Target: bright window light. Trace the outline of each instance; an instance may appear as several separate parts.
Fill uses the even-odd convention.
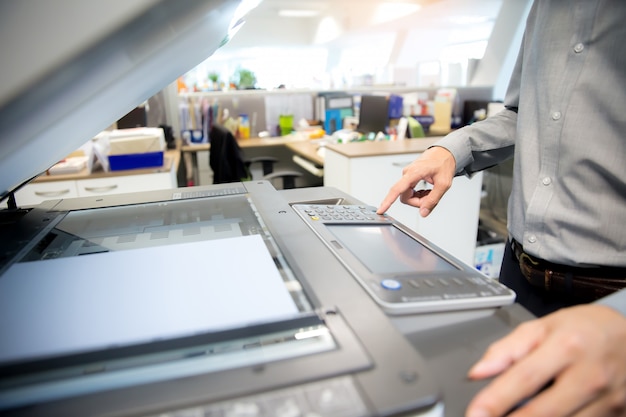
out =
[[[492,18],[488,16],[460,15],[452,16],[447,17],[448,21],[454,24],[461,25],[476,25],[489,22]]]
[[[342,51],[339,65],[344,71],[348,71],[354,75],[373,74],[379,69],[387,66],[393,47],[396,33],[380,33],[365,40],[360,44],[349,47],[345,47]]]
[[[320,12],[316,10],[293,9],[282,9],[278,11],[278,15],[282,17],[297,18],[305,18],[319,16]]]
[[[280,85],[290,88],[309,88],[322,87],[322,76],[326,71],[328,52],[326,48],[318,47],[301,49],[297,48],[284,49],[286,48],[259,47],[242,49],[233,54],[219,51],[184,76],[189,86],[196,86],[201,90],[207,82],[208,73],[215,73],[219,74],[220,81],[227,83],[238,67],[249,69],[256,74],[258,88],[273,89]]]
[[[483,41],[471,42],[446,46],[442,51],[440,57],[441,60],[447,62],[464,62],[470,59],[481,59],[484,55],[488,41],[484,39]]]
[[[241,19],[247,15],[250,11],[258,6],[261,2],[261,0],[242,0],[242,1],[237,8],[234,15],[233,20],[235,24]]]
[[[372,24],[379,24],[395,20],[402,17],[412,14],[420,10],[421,6],[417,4],[396,2],[384,2],[377,6],[372,20]]]
[[[314,44],[321,44],[332,41],[341,35],[343,31],[341,27],[336,20],[332,16],[327,16],[322,19],[319,24],[314,40]]]

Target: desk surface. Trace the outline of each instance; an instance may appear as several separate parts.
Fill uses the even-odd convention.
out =
[[[236,140],[241,148],[253,147],[276,146],[292,143],[307,141],[308,139],[300,135],[295,134],[286,136],[274,137],[258,138],[240,139]],[[184,152],[196,152],[210,150],[210,143],[201,143],[203,144],[184,145],[180,148]]]
[[[325,147],[349,158],[399,154],[418,153],[423,152],[439,140],[442,137],[428,137],[430,138],[411,139],[399,141],[378,141],[354,142],[343,144],[329,144]]]
[[[353,142],[345,144],[326,144],[325,147],[349,158],[414,153],[421,153],[438,141],[441,137],[433,137],[431,138],[406,140],[402,141],[393,141]],[[319,142],[313,141],[300,141],[288,143],[286,145],[292,152],[321,166],[324,166],[324,157],[317,151],[321,148]]]
[[[164,172],[168,172],[173,169],[176,171],[180,162],[180,151],[177,149],[173,149],[164,151],[163,166],[159,167],[134,169],[130,170],[110,171],[106,172],[101,169],[90,173],[87,168],[85,168],[79,172],[70,174],[59,174],[51,175],[43,174],[36,178],[33,182],[47,182],[69,180],[91,179],[98,178],[122,176],[148,174]]]
[[[320,166],[324,166],[324,157],[317,151],[321,148],[319,142],[313,141],[307,140],[309,141],[303,141],[293,142],[286,144],[287,148],[291,150],[295,154],[300,156]]]
[[[301,135],[295,134],[281,137],[238,139],[240,147],[247,148],[285,145],[290,151],[320,167],[324,167],[324,154],[319,152],[320,147],[323,146],[349,158],[401,154],[421,153],[438,141],[441,137],[434,137],[397,141],[354,142],[345,144],[328,144],[320,145],[320,140],[313,140]],[[210,150],[210,143],[205,144],[185,145],[181,147],[182,152],[191,153]]]

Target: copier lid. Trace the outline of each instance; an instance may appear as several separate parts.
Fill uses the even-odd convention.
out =
[[[259,1],[237,0],[82,0],[0,0],[0,54],[2,61],[0,75],[0,195],[4,196],[23,182],[43,172],[135,107],[174,81],[179,76],[207,58],[232,35],[246,11]]]

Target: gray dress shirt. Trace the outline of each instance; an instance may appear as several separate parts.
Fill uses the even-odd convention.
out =
[[[528,253],[555,263],[585,267],[595,265],[626,267],[626,0],[537,0],[530,11],[522,45],[504,102],[506,109],[496,115],[450,134],[438,143],[452,152],[456,160],[458,174],[470,174],[514,156],[514,180],[508,208],[508,227],[510,235],[522,244]]]

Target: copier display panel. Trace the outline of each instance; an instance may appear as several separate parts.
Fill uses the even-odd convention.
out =
[[[453,265],[401,231],[397,228],[386,225],[331,225],[327,226],[328,230],[364,264],[372,273],[384,275],[393,274],[402,274],[420,272],[445,271],[458,270]]]

